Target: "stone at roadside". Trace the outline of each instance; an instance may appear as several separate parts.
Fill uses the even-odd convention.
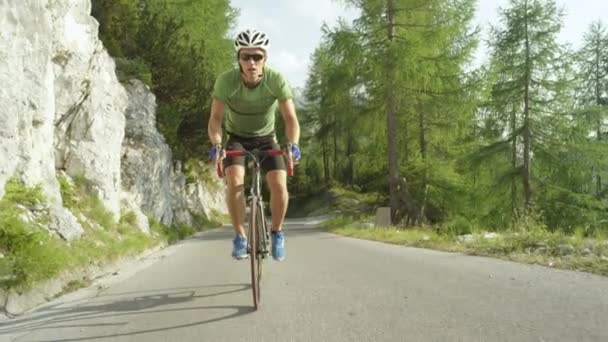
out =
[[[499,237],[500,236],[496,233],[492,232],[488,233],[485,233],[483,237],[486,239],[494,239]]]
[[[60,206],[52,206],[50,209],[50,214],[51,220],[49,224],[49,229],[55,231],[63,238],[68,241],[78,238],[84,233],[84,230],[80,224],[75,216],[68,210]]]
[[[390,207],[380,207],[376,209],[375,224],[376,227],[387,227],[391,225],[391,218],[390,220],[391,214]]]
[[[458,241],[461,242],[466,243],[473,242],[474,240],[474,238],[472,234],[464,234],[466,235],[462,235],[458,236]]]

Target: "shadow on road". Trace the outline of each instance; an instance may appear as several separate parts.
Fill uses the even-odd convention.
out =
[[[30,317],[18,318],[0,323],[0,334],[20,334],[40,330],[46,330],[60,328],[76,328],[110,326],[126,326],[130,320],[128,316],[140,316],[150,314],[205,310],[230,310],[234,312],[224,316],[190,323],[166,327],[93,336],[81,337],[74,339],[62,339],[58,341],[76,341],[103,338],[109,338],[135,335],[188,327],[234,318],[254,311],[253,306],[220,306],[214,305],[184,306],[183,304],[197,301],[201,299],[251,290],[250,284],[222,284],[215,285],[134,292],[101,294],[95,298],[100,298],[107,303],[73,303],[68,307],[63,303],[49,306],[41,309]],[[87,321],[95,319],[113,318],[124,316],[124,322],[100,323],[87,323]],[[209,289],[220,289],[209,292]],[[206,293],[196,293],[202,290]]]

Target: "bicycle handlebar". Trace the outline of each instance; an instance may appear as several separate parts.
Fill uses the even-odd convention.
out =
[[[229,150],[225,151],[226,157],[251,156],[259,160],[269,156],[277,156],[281,155],[288,159],[289,154],[283,150],[277,149],[270,149],[268,150],[257,150],[253,151],[233,150]],[[286,160],[287,172],[288,176],[294,176],[293,161],[290,157],[289,160]],[[217,172],[219,177],[223,179],[224,175],[223,164],[221,160],[217,164]]]

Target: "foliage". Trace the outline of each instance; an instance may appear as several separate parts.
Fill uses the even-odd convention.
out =
[[[11,178],[5,185],[5,194],[3,199],[6,203],[19,204],[25,206],[32,206],[43,203],[45,199],[40,186],[36,186],[32,188],[28,187],[21,181],[15,178]]]
[[[323,224],[324,229],[341,235],[401,245],[436,249],[473,255],[491,256],[516,261],[574,270],[586,271],[606,276],[608,272],[608,261],[605,256],[608,252],[608,243],[604,240],[590,239],[579,236],[572,236],[563,232],[551,232],[542,227],[531,222],[521,222],[526,226],[492,235],[483,230],[474,231],[465,236],[446,230],[433,230],[426,228],[401,229],[394,227],[369,227],[369,219],[366,224],[348,217],[341,216],[326,220]],[[464,225],[469,225],[464,221],[459,220]]]
[[[201,158],[205,150],[206,123],[208,116],[211,92],[215,78],[223,71],[233,64],[234,57],[232,52],[230,39],[226,39],[226,34],[235,21],[237,13],[229,4],[229,0],[196,1],[184,0],[180,1],[124,0],[93,0],[92,14],[100,23],[100,36],[110,54],[117,59],[117,72],[119,79],[124,82],[134,77],[142,80],[151,87],[159,103],[157,117],[159,131],[164,135],[177,159]]]
[[[205,217],[204,215],[191,213],[193,217],[193,225],[189,226],[181,224],[180,225],[168,226],[162,224],[153,218],[149,218],[150,229],[155,237],[171,244],[175,243],[196,233],[221,225],[221,221],[227,219],[213,212],[209,217]]]
[[[56,239],[34,222],[29,222],[23,217],[29,206],[44,205],[45,200],[39,187],[28,188],[23,182],[16,179],[10,179],[6,185],[6,194],[0,201],[0,256],[0,287],[5,288],[30,286],[37,281],[49,278],[55,275],[60,271],[67,256]]]
[[[195,232],[217,226],[217,222],[198,215],[194,215],[194,226],[166,227],[152,220],[152,230],[158,232],[150,236],[143,233],[136,226],[136,216],[134,212],[124,212],[117,221],[113,217],[103,206],[91,190],[92,186],[90,181],[83,177],[76,177],[72,179],[61,175],[58,180],[64,206],[74,214],[84,229],[84,234],[78,239],[68,242],[51,232],[42,228],[48,219],[44,213],[48,205],[39,186],[28,187],[22,182],[12,178],[6,185],[6,194],[0,201],[0,288],[5,289],[13,288],[20,291],[28,289],[36,284],[56,276],[62,272],[74,269],[113,262],[123,257],[140,253],[146,249],[165,242],[171,243],[189,236]],[[83,286],[76,282],[69,285],[66,291],[74,287]],[[28,211],[43,213],[31,216]]]
[[[398,134],[394,156],[398,159],[400,205],[404,208],[403,223],[432,225],[439,231],[451,234],[474,232],[481,226],[506,232],[531,221],[549,230],[590,235],[607,233],[608,134],[605,123],[608,112],[608,37],[602,21],[592,23],[578,52],[557,44],[562,15],[554,0],[510,0],[499,12],[502,21],[491,30],[489,62],[475,69],[470,64],[480,36],[472,23],[475,5],[473,0],[346,0],[360,10],[360,16],[352,23],[341,21],[333,27],[324,24],[322,40],[312,56],[309,77],[298,106],[304,156],[294,177],[289,179],[290,192],[299,196],[290,202],[308,214],[338,209],[330,190],[344,187],[362,193],[374,193],[374,204],[364,207],[364,211],[389,202],[389,157],[387,113],[388,93],[392,96]],[[100,35],[111,54],[117,58],[119,79],[142,78],[150,85],[159,100],[157,124],[178,159],[183,159],[188,180],[205,178],[204,158],[210,93],[216,76],[235,62],[228,33],[239,13],[225,0],[204,1],[94,0],[92,13],[100,22]],[[387,10],[391,9],[395,22],[388,22]]]
[[[307,132],[311,147],[309,154],[314,160],[305,164],[305,175],[329,185],[336,181],[349,185],[356,185],[365,191],[388,192],[386,175],[388,171],[387,155],[391,149],[387,142],[386,95],[391,90],[397,110],[399,131],[397,142],[401,161],[398,173],[405,176],[407,192],[421,220],[439,221],[452,204],[444,199],[454,198],[461,189],[462,182],[455,169],[457,155],[466,147],[465,138],[470,126],[473,88],[466,75],[464,67],[469,60],[476,42],[468,24],[473,17],[473,1],[425,1],[404,0],[395,2],[394,40],[385,36],[388,24],[384,21],[387,1],[350,1],[361,9],[362,14],[351,27],[342,22],[334,29],[325,27],[323,40],[313,57],[313,64],[305,93],[307,98],[303,119],[309,124]]]
[[[211,190],[218,191],[222,185],[217,176],[217,172],[214,167],[213,164],[208,162],[197,159],[190,159],[185,162],[184,168],[184,173],[186,177],[186,183],[195,183],[197,182],[202,184]]]

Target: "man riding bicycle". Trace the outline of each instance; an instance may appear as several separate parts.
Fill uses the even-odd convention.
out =
[[[275,128],[275,113],[278,106],[283,118],[289,154],[295,160],[299,160],[301,155],[298,145],[300,130],[290,87],[281,74],[266,65],[269,40],[264,32],[248,29],[238,34],[234,42],[239,67],[223,72],[215,82],[208,129],[209,139],[213,146],[209,158],[216,162],[223,162],[227,187],[227,206],[235,233],[232,256],[237,259],[247,258],[247,242],[244,228],[245,210],[244,180],[245,174],[245,157],[226,157],[222,145],[222,123],[228,136],[226,148],[230,150],[280,149],[276,139]],[[266,174],[266,180],[270,190],[270,207],[272,215],[272,255],[274,259],[280,261],[285,259],[285,246],[282,228],[288,204],[287,179],[285,160],[281,155],[265,158],[261,165]]]

